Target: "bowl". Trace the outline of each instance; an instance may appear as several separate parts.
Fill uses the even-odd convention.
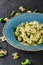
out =
[[[43,50],[43,44],[41,44],[37,46],[27,46],[19,43],[16,39],[14,35],[14,30],[20,23],[24,23],[28,21],[30,22],[35,20],[38,21],[38,22],[43,24],[43,14],[38,13],[34,13],[28,14],[29,13],[26,13],[22,14],[9,20],[9,22],[5,24],[4,28],[3,29],[3,34],[5,37],[8,43],[12,46],[18,49],[28,51],[38,51]]]

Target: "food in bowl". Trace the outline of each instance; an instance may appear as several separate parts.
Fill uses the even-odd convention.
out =
[[[36,21],[31,21],[33,22],[28,22],[19,24],[14,32],[14,34],[16,38],[21,44],[26,45],[36,46],[43,43],[43,24],[40,23]]]

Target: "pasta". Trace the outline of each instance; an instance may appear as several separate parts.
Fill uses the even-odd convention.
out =
[[[43,24],[40,23],[36,21],[32,21],[32,22],[21,23],[21,24],[17,26],[16,31],[15,29],[14,34],[17,40],[22,44],[27,45],[36,46],[43,43]]]

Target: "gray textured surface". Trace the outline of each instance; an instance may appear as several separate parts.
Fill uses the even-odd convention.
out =
[[[37,52],[29,52],[21,51],[15,48],[14,48],[11,46],[6,42],[4,42],[4,43],[0,41],[0,45],[2,45],[2,48],[7,50],[8,52],[8,56],[4,57],[5,58],[0,58],[0,65],[21,65],[21,62],[25,60],[23,59],[29,58],[31,60],[32,64],[30,65],[43,65],[43,51]],[[19,8],[18,10],[19,6],[23,5],[26,9],[26,10],[31,9],[31,10],[38,9],[39,9],[42,14],[43,10],[43,0],[38,1],[40,0],[0,0],[0,17],[10,17],[10,14],[12,10],[14,10],[20,12]],[[13,59],[11,54],[14,52],[18,52],[20,57],[20,59],[14,60]],[[4,24],[5,23],[0,23],[0,36],[2,36],[2,31]],[[26,12],[26,11],[25,10],[25,12]]]
[[[39,9],[41,13],[42,11],[43,13],[43,0],[0,0],[0,17],[4,17],[9,16],[10,18],[10,14],[12,10],[19,11],[20,13],[19,6],[23,6],[27,9],[26,10],[32,9],[30,10]]]

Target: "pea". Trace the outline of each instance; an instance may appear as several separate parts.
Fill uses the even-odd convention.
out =
[[[2,53],[0,53],[0,58],[4,56],[4,54]]]
[[[21,42],[22,40],[22,39],[19,35],[18,37],[18,41]]]
[[[2,18],[0,18],[0,22],[3,22],[5,20]]]

